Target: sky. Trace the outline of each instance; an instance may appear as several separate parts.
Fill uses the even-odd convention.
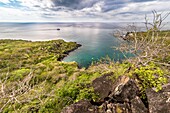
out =
[[[155,10],[158,12],[165,14],[165,13],[170,12],[170,0],[0,0],[0,22],[133,22],[144,21],[145,15],[146,13],[148,18],[153,16],[151,15],[152,11]],[[168,17],[167,20],[170,20],[170,17]]]

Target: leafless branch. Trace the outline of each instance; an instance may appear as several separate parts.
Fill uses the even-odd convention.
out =
[[[147,15],[145,15],[145,20],[146,32],[139,32],[136,30],[136,26],[132,25],[127,27],[128,29],[128,30],[127,34],[123,38],[120,36],[119,36],[121,41],[123,39],[127,41],[122,41],[122,43],[118,49],[123,52],[129,52],[135,55],[137,60],[136,65],[140,64],[145,65],[146,65],[151,61],[156,63],[159,61],[156,60],[160,59],[160,55],[162,59],[158,63],[166,66],[170,66],[169,65],[166,61],[165,63],[164,60],[167,56],[167,52],[168,54],[170,51],[170,47],[167,45],[165,45],[165,41],[167,40],[167,34],[162,35],[161,33],[160,35],[160,28],[162,28],[162,24],[165,19],[170,15],[170,13],[163,15],[163,13],[158,13],[156,10],[152,11],[153,17],[152,23],[150,23],[148,17],[147,19]],[[129,35],[129,30],[131,30],[131,31]],[[151,26],[149,29],[149,25],[151,25]]]

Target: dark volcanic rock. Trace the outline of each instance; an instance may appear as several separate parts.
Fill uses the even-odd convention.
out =
[[[68,56],[70,52],[74,51],[83,45],[79,44],[77,44],[76,47],[70,50],[63,52],[62,56],[61,54],[60,57],[56,60],[61,61],[64,59],[65,56],[66,58],[67,54]]]
[[[108,96],[112,89],[113,84],[112,80],[109,79],[110,76],[114,74],[112,73],[108,74],[106,74],[96,79],[92,82],[92,85],[96,94],[99,94],[100,100],[100,101],[104,101],[105,98],[108,97]]]
[[[133,100],[132,102],[133,104],[138,103],[138,105],[133,105],[133,111],[135,111],[137,109],[142,109],[142,111],[146,111],[148,111],[147,110],[141,100],[134,100],[139,93],[139,90],[136,84],[135,85],[135,81],[126,76],[121,76],[117,79],[116,79],[114,83],[109,78],[109,77],[114,74],[113,73],[107,74],[106,74],[98,78],[93,81],[93,86],[95,90],[99,95],[103,102],[103,103],[99,108],[102,108],[100,109],[99,109],[99,113],[117,113],[118,111],[122,113],[132,113],[131,107],[131,100]],[[144,112],[140,112],[142,113]]]
[[[133,113],[131,111],[130,104],[128,103],[104,103],[99,107],[98,108],[96,111],[96,113]]]
[[[77,44],[76,47],[70,50],[64,52],[64,54],[68,54],[67,55],[71,52],[77,49],[82,46],[81,44]]]
[[[110,108],[112,109],[108,108],[105,113],[108,113],[108,111],[113,111],[110,113],[131,113],[130,105],[127,103],[120,104],[122,103],[119,103],[111,105],[114,107]]]
[[[78,102],[67,107],[63,109],[61,113],[96,113],[94,108],[90,102],[85,100],[82,100]]]
[[[119,103],[117,104],[115,104],[114,107],[115,109],[112,110],[113,112],[118,113],[131,113],[130,106],[128,103],[121,104]]]
[[[77,48],[83,46],[81,44],[77,44]]]
[[[141,100],[137,95],[136,98],[132,99],[131,102],[131,107],[132,113],[148,113],[148,110],[145,106]]]
[[[92,85],[94,89],[95,93],[99,94],[100,99],[96,102],[90,101],[92,102],[86,101],[80,101],[67,107],[63,109],[62,113],[148,113],[148,109],[145,106],[141,100],[138,96],[139,94],[139,90],[134,80],[126,76],[121,76],[113,82],[110,78],[110,76],[114,76],[113,73],[108,73],[110,74],[106,74],[96,79],[92,82]]]
[[[139,90],[134,80],[133,80],[126,76],[120,76],[117,80],[112,87],[112,92],[109,96],[110,98],[114,98],[115,101],[122,102],[128,102],[135,98],[139,93]]]
[[[156,92],[152,89],[147,89],[146,92],[149,105],[149,112],[152,113],[170,113],[170,84],[165,85],[163,88],[164,89],[158,92]]]

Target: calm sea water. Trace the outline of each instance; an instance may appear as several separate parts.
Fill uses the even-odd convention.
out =
[[[114,59],[115,60],[119,60],[123,59],[123,55],[118,51],[115,50],[111,47],[116,46],[118,46],[119,41],[114,37],[113,38],[113,33],[114,29],[120,28],[121,26],[128,25],[124,23],[0,23],[0,39],[19,39],[37,41],[45,41],[50,40],[63,39],[66,41],[73,41],[83,45],[81,47],[75,51],[70,53],[67,57],[65,57],[63,61],[67,62],[74,61],[78,62],[78,64],[82,67],[88,67],[93,61],[97,61],[101,58],[108,56]],[[58,32],[57,28],[61,28]]]

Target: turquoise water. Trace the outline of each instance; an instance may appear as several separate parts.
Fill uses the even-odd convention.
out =
[[[54,23],[50,24],[48,23],[44,24],[40,23],[24,23],[20,24],[12,23],[8,23],[4,24],[0,24],[0,39],[19,39],[37,41],[54,40],[59,39],[63,39],[67,41],[73,41],[78,43],[82,45],[83,46],[79,48],[73,52],[71,52],[68,56],[63,59],[63,61],[67,62],[74,61],[78,62],[78,63],[80,67],[88,67],[93,61],[97,61],[101,58],[108,56],[113,59],[117,61],[118,60],[122,60],[123,56],[120,52],[113,49],[112,47],[114,46],[118,46],[119,40],[118,42],[117,38],[113,37],[113,29],[117,29],[118,25],[114,23],[105,23],[107,24],[101,23],[76,23],[78,24],[72,23]],[[62,29],[59,31],[56,29],[58,28]]]
[[[75,41],[83,45],[77,50],[71,53],[70,53],[68,57],[64,58],[64,61],[70,62],[68,61],[74,61],[79,62],[77,63],[82,67],[87,67],[93,62],[91,61],[96,61],[100,59],[101,58],[108,56],[115,59],[115,60],[119,60],[123,57],[119,51],[116,51],[111,47],[116,46],[117,46],[119,41],[111,34],[113,34],[113,30],[109,29],[95,29],[83,28],[83,30],[81,29],[74,29],[74,34],[73,32],[72,37],[76,38],[73,40]]]

